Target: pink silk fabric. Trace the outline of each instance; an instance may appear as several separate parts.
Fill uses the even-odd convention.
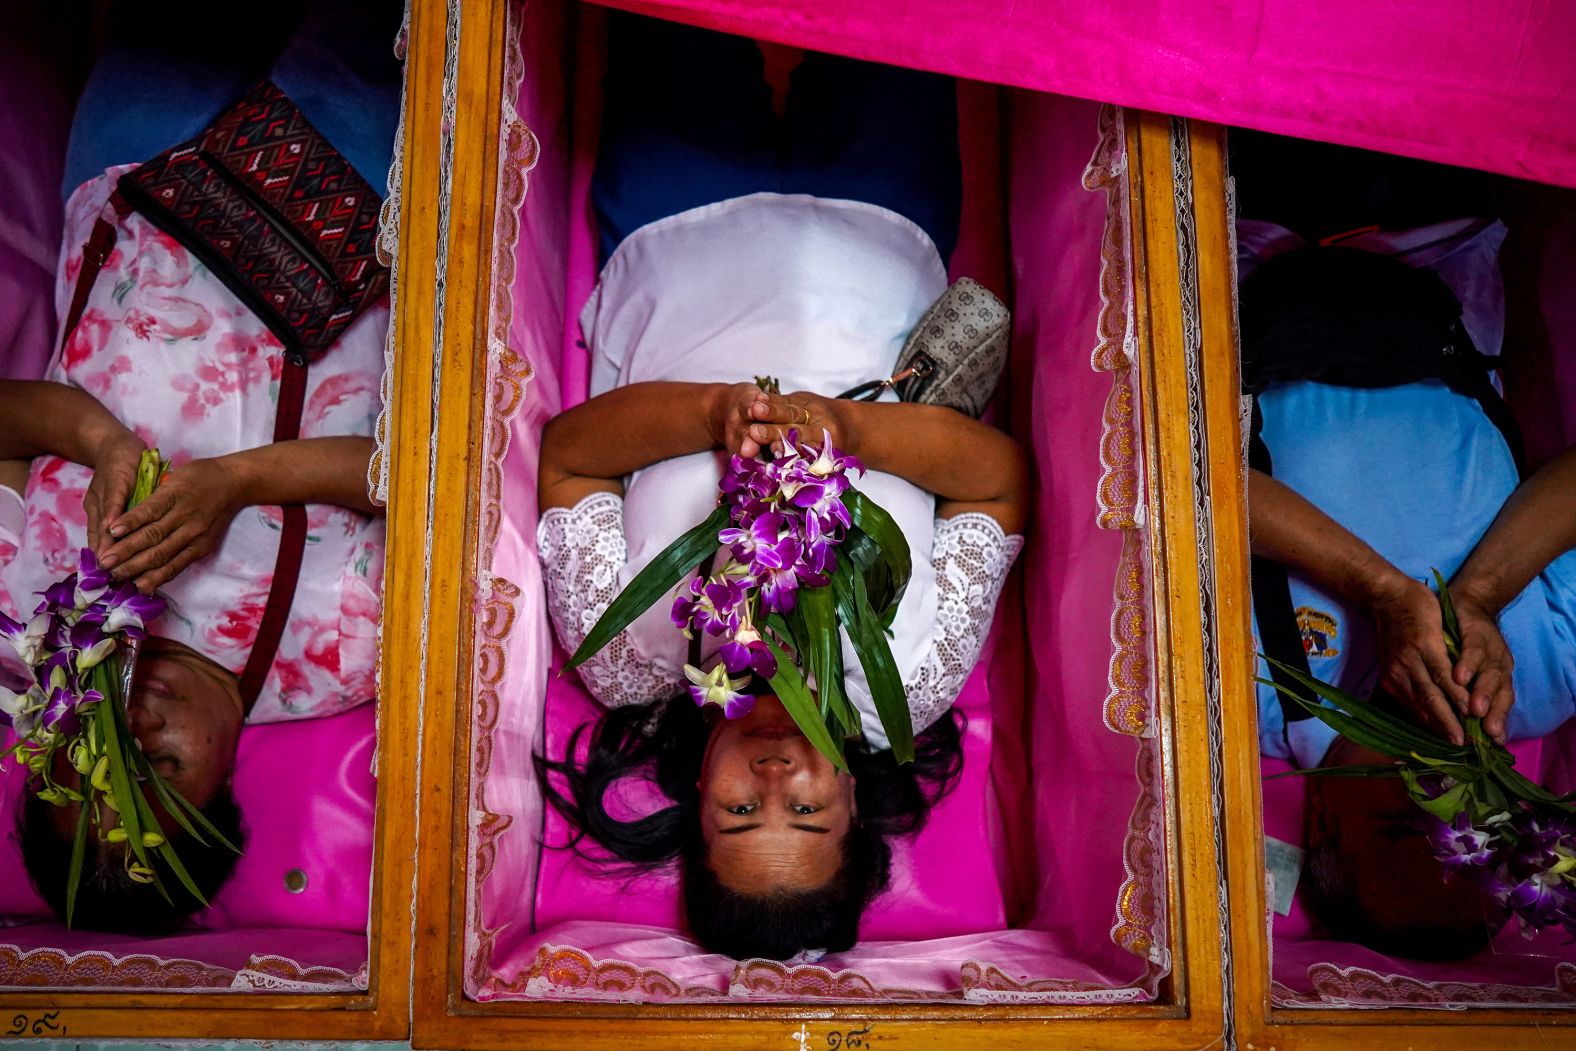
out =
[[[268,957],[280,975],[328,968],[343,974],[321,978],[335,987],[350,988],[366,963],[375,791],[371,762],[375,743],[375,707],[366,704],[334,717],[246,727],[240,741],[233,784],[248,838],[232,878],[195,921],[196,930],[167,938],[139,939],[65,928],[54,921],[29,884],[14,836],[0,838],[0,964],[0,976],[30,973],[52,976],[45,984],[160,988],[212,981],[227,988],[254,958]],[[25,769],[9,761],[0,777],[0,815],[14,815],[25,783]],[[295,871],[305,877],[305,887],[293,892],[286,880]]]
[[[1331,0],[1313,7],[1297,0],[1220,0],[1214,3],[1166,3],[1149,0],[782,0],[613,0],[613,6],[749,36],[971,78],[1482,169],[1576,187],[1576,20],[1567,4],[1529,0]]]
[[[968,212],[954,268],[1017,297],[1018,357],[1000,411],[1040,459],[1042,478],[1026,562],[1034,600],[1027,616],[1016,584],[1003,599],[987,655],[958,702],[971,718],[964,783],[912,844],[899,844],[893,890],[868,913],[858,948],[813,966],[791,968],[704,955],[682,932],[671,872],[630,878],[539,845],[564,843],[565,825],[542,811],[529,760],[544,738],[555,753],[574,727],[597,712],[574,676],[555,673],[561,661],[546,623],[534,537],[536,456],[545,419],[586,397],[586,356],[572,318],[595,281],[594,240],[586,194],[596,141],[599,19],[581,9],[582,47],[571,68],[563,7],[543,2],[511,13],[522,51],[510,58],[498,235],[489,424],[486,431],[476,667],[479,683],[472,788],[472,879],[468,894],[467,992],[480,999],[527,997],[664,998],[848,996],[1128,1000],[1149,998],[1168,958],[1162,945],[1148,961],[1112,943],[1113,912],[1127,871],[1123,852],[1135,803],[1154,796],[1135,777],[1135,742],[1101,725],[1111,647],[1112,584],[1122,543],[1095,525],[1103,408],[1112,381],[1088,367],[1099,312],[1106,197],[1084,189],[1079,179],[1100,136],[1098,105],[1011,92],[1011,186],[1003,188],[999,95],[990,85],[962,85]],[[1151,888],[1164,886],[1158,866],[1138,874]],[[641,993],[620,985],[629,973],[640,973]],[[651,805],[636,792],[626,805]]]

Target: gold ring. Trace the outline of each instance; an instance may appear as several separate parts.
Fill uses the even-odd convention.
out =
[[[807,407],[800,405],[793,406],[796,413],[802,413],[804,419],[795,421],[802,426],[807,426],[811,423],[812,415]]]

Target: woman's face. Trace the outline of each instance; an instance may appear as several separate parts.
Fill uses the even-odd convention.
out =
[[[182,644],[151,638],[144,643],[135,666],[135,677],[125,713],[130,730],[154,769],[189,802],[198,807],[205,806],[229,780],[244,718],[237,677]],[[64,837],[75,833],[77,806],[55,810],[55,817]],[[179,827],[159,806],[154,806],[164,832],[172,837]],[[62,755],[62,764],[55,775],[76,778]]]
[[[701,770],[701,826],[711,868],[721,882],[732,890],[811,889],[825,884],[841,866],[843,840],[855,815],[852,777],[839,771],[803,736],[777,698],[764,695],[747,716],[721,723],[712,734]]]

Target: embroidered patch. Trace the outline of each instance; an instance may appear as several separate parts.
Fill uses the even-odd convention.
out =
[[[1332,645],[1339,633],[1337,622],[1330,614],[1307,607],[1297,607],[1295,613],[1304,648],[1309,657],[1335,657],[1340,651]]]

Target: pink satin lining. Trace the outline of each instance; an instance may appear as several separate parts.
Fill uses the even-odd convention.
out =
[[[914,843],[899,844],[893,890],[867,914],[861,946],[819,966],[830,973],[851,969],[879,995],[1147,998],[1159,971],[1112,943],[1110,931],[1124,868],[1123,845],[1140,788],[1134,774],[1135,742],[1104,728],[1112,586],[1121,539],[1094,526],[1104,405],[1111,379],[1088,368],[1100,303],[1101,245],[1107,199],[1082,187],[1080,177],[1099,136],[1097,105],[1014,91],[1011,159],[1000,156],[999,95],[988,85],[964,85],[967,215],[954,269],[1016,294],[1017,355],[1005,410],[1043,467],[1026,561],[1031,609],[1015,583],[1002,602],[989,653],[959,701],[971,720],[964,782]],[[551,751],[596,710],[572,675],[562,677],[544,618],[534,543],[536,453],[544,420],[585,396],[585,357],[571,318],[594,280],[595,254],[586,193],[595,146],[599,47],[581,47],[573,89],[566,83],[563,8],[545,2],[514,10],[523,50],[506,83],[522,125],[502,129],[508,145],[534,134],[539,151],[527,184],[515,186],[506,162],[505,209],[523,192],[519,213],[499,216],[500,233],[520,232],[514,255],[494,265],[512,281],[512,308],[499,337],[522,362],[501,356],[490,377],[496,406],[516,407],[507,431],[489,427],[483,479],[497,471],[497,490],[484,489],[483,522],[496,522],[479,601],[478,695],[467,991],[478,998],[590,995],[641,999],[590,984],[580,995],[542,976],[581,966],[650,969],[652,987],[676,981],[674,996],[743,995],[731,961],[701,955],[682,933],[671,873],[618,878],[566,851],[539,851],[539,842],[564,843],[563,822],[542,812],[528,758],[544,730]],[[808,971],[792,979],[796,996],[836,995]],[[600,21],[589,7],[577,12],[587,43],[595,43]],[[748,995],[765,995],[772,981],[755,974]],[[1141,878],[1163,887],[1158,868]]]
[[[371,703],[330,718],[250,726],[242,734],[232,786],[247,832],[246,848],[233,875],[205,912],[198,914],[193,932],[161,939],[137,939],[67,929],[52,920],[28,882],[14,836],[0,837],[0,913],[11,925],[0,934],[0,954],[49,948],[68,953],[107,953],[107,959],[91,967],[50,962],[66,985],[105,980],[121,965],[128,983],[153,987],[182,985],[193,966],[241,972],[253,956],[278,956],[298,968],[329,967],[354,975],[365,966],[369,906],[375,787],[371,764],[375,741],[375,707]],[[0,815],[14,815],[25,783],[25,771],[8,762],[0,781]],[[134,965],[127,960],[143,953],[149,958]],[[304,879],[300,892],[289,889]],[[44,965],[41,955],[30,966]]]

